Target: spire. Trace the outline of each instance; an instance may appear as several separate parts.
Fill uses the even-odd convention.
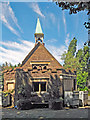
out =
[[[38,16],[37,23],[35,34],[39,34],[37,33],[43,34],[40,22],[39,18]]]
[[[35,32],[34,36],[35,34],[35,44],[37,44],[39,42],[43,43],[44,34],[43,34],[40,22],[39,18],[38,16],[37,23]]]

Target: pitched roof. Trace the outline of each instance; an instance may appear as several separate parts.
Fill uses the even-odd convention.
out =
[[[39,43],[36,45],[35,46],[29,53],[22,62],[21,66],[24,65],[31,56],[39,46],[40,44]]]
[[[53,56],[44,46],[43,44],[39,43],[35,45],[35,46],[31,51],[30,53],[29,51],[29,53],[23,61],[22,63],[22,67],[25,66],[23,67],[27,66],[25,67],[30,67],[30,62],[34,61],[32,62],[36,61],[35,62],[37,61],[39,64],[40,60],[43,64],[43,62],[47,62],[50,61],[49,67],[52,68],[53,67],[54,68],[58,67],[56,68],[61,68],[62,66]]]

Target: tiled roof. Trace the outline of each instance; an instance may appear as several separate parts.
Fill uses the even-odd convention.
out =
[[[31,51],[30,53],[29,51],[29,53],[23,61],[22,63],[22,67],[25,68],[30,67],[30,62],[33,61],[39,61],[43,62],[46,61],[50,61],[50,64],[48,64],[49,69],[50,68],[62,68],[62,66],[54,57],[41,43],[38,43]]]

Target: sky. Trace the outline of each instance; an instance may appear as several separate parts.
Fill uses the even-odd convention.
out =
[[[63,61],[61,60],[61,56],[65,50],[66,51],[68,48],[68,46],[71,40],[75,37],[77,40],[77,49],[79,49],[83,47],[84,41],[85,43],[88,39],[88,33],[83,24],[84,24],[85,21],[88,21],[87,11],[82,11],[77,14],[73,15],[69,15],[69,11],[67,10],[63,11],[60,7],[53,2],[2,2],[0,4],[0,12],[1,10],[0,17],[0,34],[1,32],[0,39],[0,64],[2,64],[6,62],[10,63],[14,65],[22,62],[26,56],[31,50],[34,47],[35,43],[35,39],[34,35],[36,27],[37,22],[37,18],[39,17],[43,33],[44,33],[44,40],[45,46],[54,57],[62,64],[63,64]]]

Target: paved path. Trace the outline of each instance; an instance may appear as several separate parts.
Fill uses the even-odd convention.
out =
[[[2,117],[5,118],[41,118],[39,119],[44,118],[88,118],[88,109],[83,108],[81,109],[82,108],[75,109],[71,109],[65,110],[67,109],[59,110],[52,110],[47,108],[39,109],[41,108],[38,109],[24,110],[11,109],[9,108],[10,109],[4,108],[2,110]]]

